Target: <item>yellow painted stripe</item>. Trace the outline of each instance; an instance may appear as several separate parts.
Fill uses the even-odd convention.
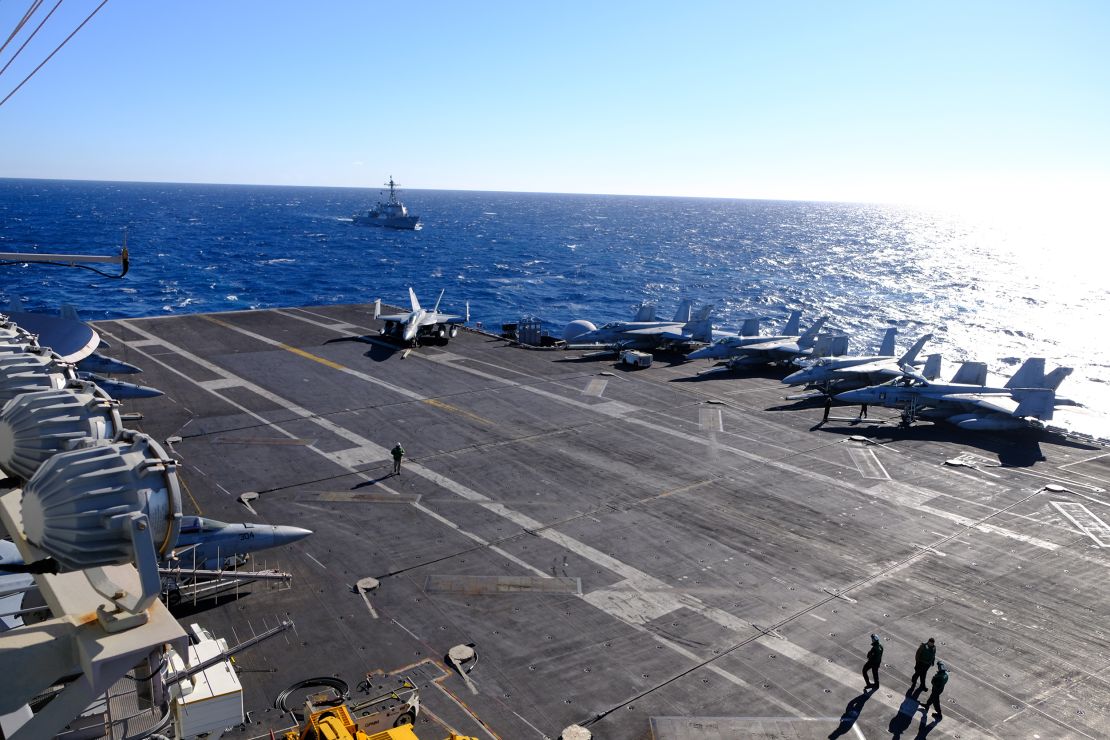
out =
[[[350,369],[343,365],[318,356],[303,350],[280,343],[279,342],[276,346],[289,352],[340,371],[347,371]]]
[[[347,371],[350,369],[342,365],[300,349],[278,342],[274,341],[272,345],[297,355],[340,371]],[[216,318],[212,316],[203,316],[201,317],[213,323],[235,331],[241,331],[238,327]]]
[[[493,426],[494,422],[473,413],[446,403],[437,399],[424,399],[424,403],[443,410],[462,415],[483,424]]]
[[[355,372],[346,366],[318,356],[304,350],[274,341],[274,345],[284,350],[342,372]],[[423,402],[439,409],[464,416],[485,425],[495,426],[494,422],[473,413],[436,399],[423,399]],[[237,328],[223,321],[210,316],[203,316],[209,321],[233,330]]]

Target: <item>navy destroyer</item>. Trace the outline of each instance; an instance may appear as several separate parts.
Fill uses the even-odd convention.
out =
[[[355,215],[352,219],[353,223],[358,224],[406,230],[414,230],[418,228],[420,220],[419,215],[410,215],[405,205],[398,200],[396,194],[396,184],[391,175],[389,180],[386,184],[390,190],[387,200],[380,201],[372,208],[362,214]]]

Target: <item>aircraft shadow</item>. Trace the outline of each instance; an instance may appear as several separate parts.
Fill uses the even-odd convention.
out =
[[[592,350],[581,356],[565,357],[557,358],[552,361],[560,363],[574,363],[603,362],[610,361],[616,356],[615,352],[600,350]]]
[[[728,369],[723,367],[715,369],[704,370],[693,376],[674,378],[669,382],[700,382],[710,380],[723,380],[757,378],[781,380],[787,373],[780,369],[772,367],[758,367],[735,369]]]
[[[859,436],[882,444],[907,441],[953,443],[978,449],[996,456],[1001,467],[1030,467],[1046,459],[1041,448],[1041,442],[1046,438],[1037,430],[1025,430],[1010,432],[987,433],[962,430],[940,423],[919,422],[908,427],[900,424],[896,417],[887,420],[869,419],[847,421],[836,417],[837,407],[833,406],[833,417],[821,424],[819,418],[813,429],[848,436]],[[1082,449],[1099,449],[1078,442],[1053,438],[1052,442]]]

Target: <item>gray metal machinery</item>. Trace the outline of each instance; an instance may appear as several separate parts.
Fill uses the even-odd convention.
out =
[[[0,356],[0,426],[0,520],[22,556],[24,572],[32,573],[52,617],[0,633],[0,710],[9,740],[53,737],[126,673],[157,677],[166,645],[184,653],[188,636],[159,600],[158,561],[175,546],[181,518],[181,499],[175,463],[151,437],[121,428],[116,405],[92,384],[75,381],[66,365],[34,349]],[[153,678],[150,693],[155,704],[164,704],[163,687]],[[53,694],[43,711],[33,713],[29,704],[47,694]]]
[[[520,319],[517,325],[517,341],[521,344],[531,346],[541,346],[542,324],[540,319],[534,316],[525,316]]]

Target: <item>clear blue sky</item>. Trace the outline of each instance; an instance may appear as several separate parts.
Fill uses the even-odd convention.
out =
[[[377,187],[390,173],[411,188],[693,195],[731,197],[932,202],[966,198],[1074,197],[1110,191],[1110,2],[927,2],[735,1],[383,2],[335,0],[113,0],[0,111],[0,176],[155,181],[256,183]],[[0,80],[1,98],[96,5],[91,0],[68,0]],[[0,0],[0,30],[6,36],[31,0]]]

